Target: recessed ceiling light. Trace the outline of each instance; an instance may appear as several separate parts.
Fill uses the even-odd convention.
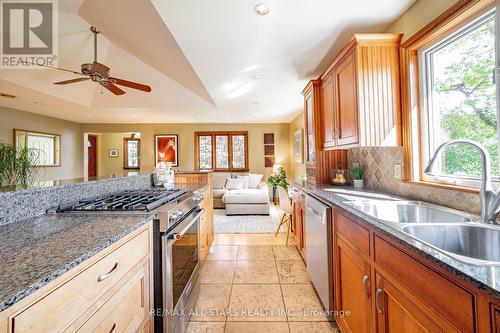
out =
[[[259,75],[255,75],[251,77],[256,80],[260,80],[264,78],[263,77]]]
[[[38,101],[33,101],[34,104],[42,106],[46,104],[45,103]]]
[[[0,95],[1,97],[13,99],[17,97],[15,96],[10,94],[4,93],[0,93]]]
[[[258,15],[262,16],[267,15],[270,11],[270,10],[269,6],[264,3],[260,3],[254,7],[254,12]]]
[[[257,101],[253,101],[252,103],[253,105],[257,105],[260,103]]]
[[[136,114],[128,114],[129,117],[136,117]]]

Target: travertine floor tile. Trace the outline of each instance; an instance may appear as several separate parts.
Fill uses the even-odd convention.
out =
[[[238,260],[274,260],[274,255],[273,251],[272,246],[240,246],[238,253]]]
[[[236,261],[226,261],[222,260],[218,261],[209,261],[207,260],[204,264],[200,276],[202,284],[230,284],[233,282],[233,278],[236,264]]]
[[[213,245],[285,245],[286,239],[286,234],[280,233],[275,238],[274,234],[215,234],[214,239]],[[293,245],[293,238],[292,235],[289,239],[289,245]]]
[[[274,255],[276,260],[302,260],[298,251],[295,246],[289,246],[273,246]]]
[[[232,291],[229,308],[229,314],[227,318],[228,321],[286,321],[286,316],[280,286],[279,284],[234,284]]]
[[[340,330],[337,325],[333,322],[289,322],[290,333],[340,333]]]
[[[310,279],[305,264],[300,260],[296,260],[292,261],[288,260],[286,261],[276,261],[279,278],[281,283],[309,283]]]
[[[231,293],[231,285],[221,285],[201,284],[201,291],[191,316],[190,321],[226,321],[226,313]]]
[[[274,260],[270,260],[266,261],[237,261],[235,273],[234,278],[234,283],[279,283],[278,275],[276,270],[276,266]]]
[[[221,245],[219,246],[211,246],[209,253],[207,257],[207,260],[236,260],[237,258],[238,250],[238,246],[232,246],[234,245],[228,246]]]
[[[185,333],[224,333],[225,323],[226,322],[195,322],[191,321],[188,325],[187,329]]]
[[[289,321],[328,321],[324,310],[311,284],[281,284],[282,290]]]
[[[227,322],[226,325],[225,333],[288,333],[289,331],[287,322]]]

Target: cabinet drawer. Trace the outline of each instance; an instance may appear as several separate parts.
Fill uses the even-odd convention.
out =
[[[411,257],[379,237],[375,236],[374,240],[375,246],[375,262],[390,273],[402,284],[448,322],[462,332],[474,332],[474,296],[466,290],[455,284],[450,280]]]
[[[95,313],[77,332],[137,332],[148,318],[148,312],[150,301],[149,280],[149,264],[148,262],[143,266]]]
[[[341,214],[336,211],[334,215],[335,221],[334,220],[336,230],[347,240],[351,243],[362,252],[368,256],[370,256],[370,244],[369,237],[370,239],[370,234],[369,230],[365,228]]]
[[[149,228],[81,272],[31,306],[13,316],[12,321],[13,332],[51,332],[60,331],[73,321],[87,309],[149,253]]]

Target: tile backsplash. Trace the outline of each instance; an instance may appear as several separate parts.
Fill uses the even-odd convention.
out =
[[[406,183],[394,177],[394,165],[399,164],[403,167],[403,151],[402,147],[361,147],[350,149],[348,153],[349,168],[351,169],[353,164],[357,162],[364,168],[365,172],[364,181],[367,188],[406,197],[411,199],[424,201],[476,214],[480,214],[480,206],[479,195],[472,193],[450,190],[416,184]]]

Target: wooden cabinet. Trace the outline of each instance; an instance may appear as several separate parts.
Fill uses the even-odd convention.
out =
[[[294,242],[305,263],[306,259],[306,239],[305,216],[305,196],[302,192],[295,188],[293,188],[292,200],[293,206],[293,214],[292,218],[293,224],[293,228]]]
[[[365,260],[363,256],[354,249],[340,236],[336,240],[336,251],[335,262],[337,270],[335,276],[335,300],[336,308],[340,310],[349,311],[350,315],[338,318],[338,323],[343,332],[370,332],[371,328],[371,288],[370,290],[371,278],[370,265]]]
[[[355,146],[375,146],[400,145],[399,113],[400,103],[399,80],[399,46],[402,35],[396,34],[356,34],[351,40],[339,53],[327,70],[321,77],[321,108],[319,115],[323,121],[319,130],[322,134],[322,149],[343,149]]]
[[[333,220],[334,260],[334,309],[338,311],[350,311],[349,316],[336,318],[342,332],[375,332],[379,333],[420,332],[478,332],[482,333],[493,332],[500,332],[500,301],[488,295],[466,282],[459,280],[437,265],[407,248],[342,210],[335,207]]]
[[[152,221],[110,246],[102,252],[87,260],[22,300],[0,313],[0,332],[18,333],[23,332],[88,332],[92,331],[105,332],[111,331],[128,332],[139,332],[149,325],[151,316],[149,310],[153,308],[152,273]]]

